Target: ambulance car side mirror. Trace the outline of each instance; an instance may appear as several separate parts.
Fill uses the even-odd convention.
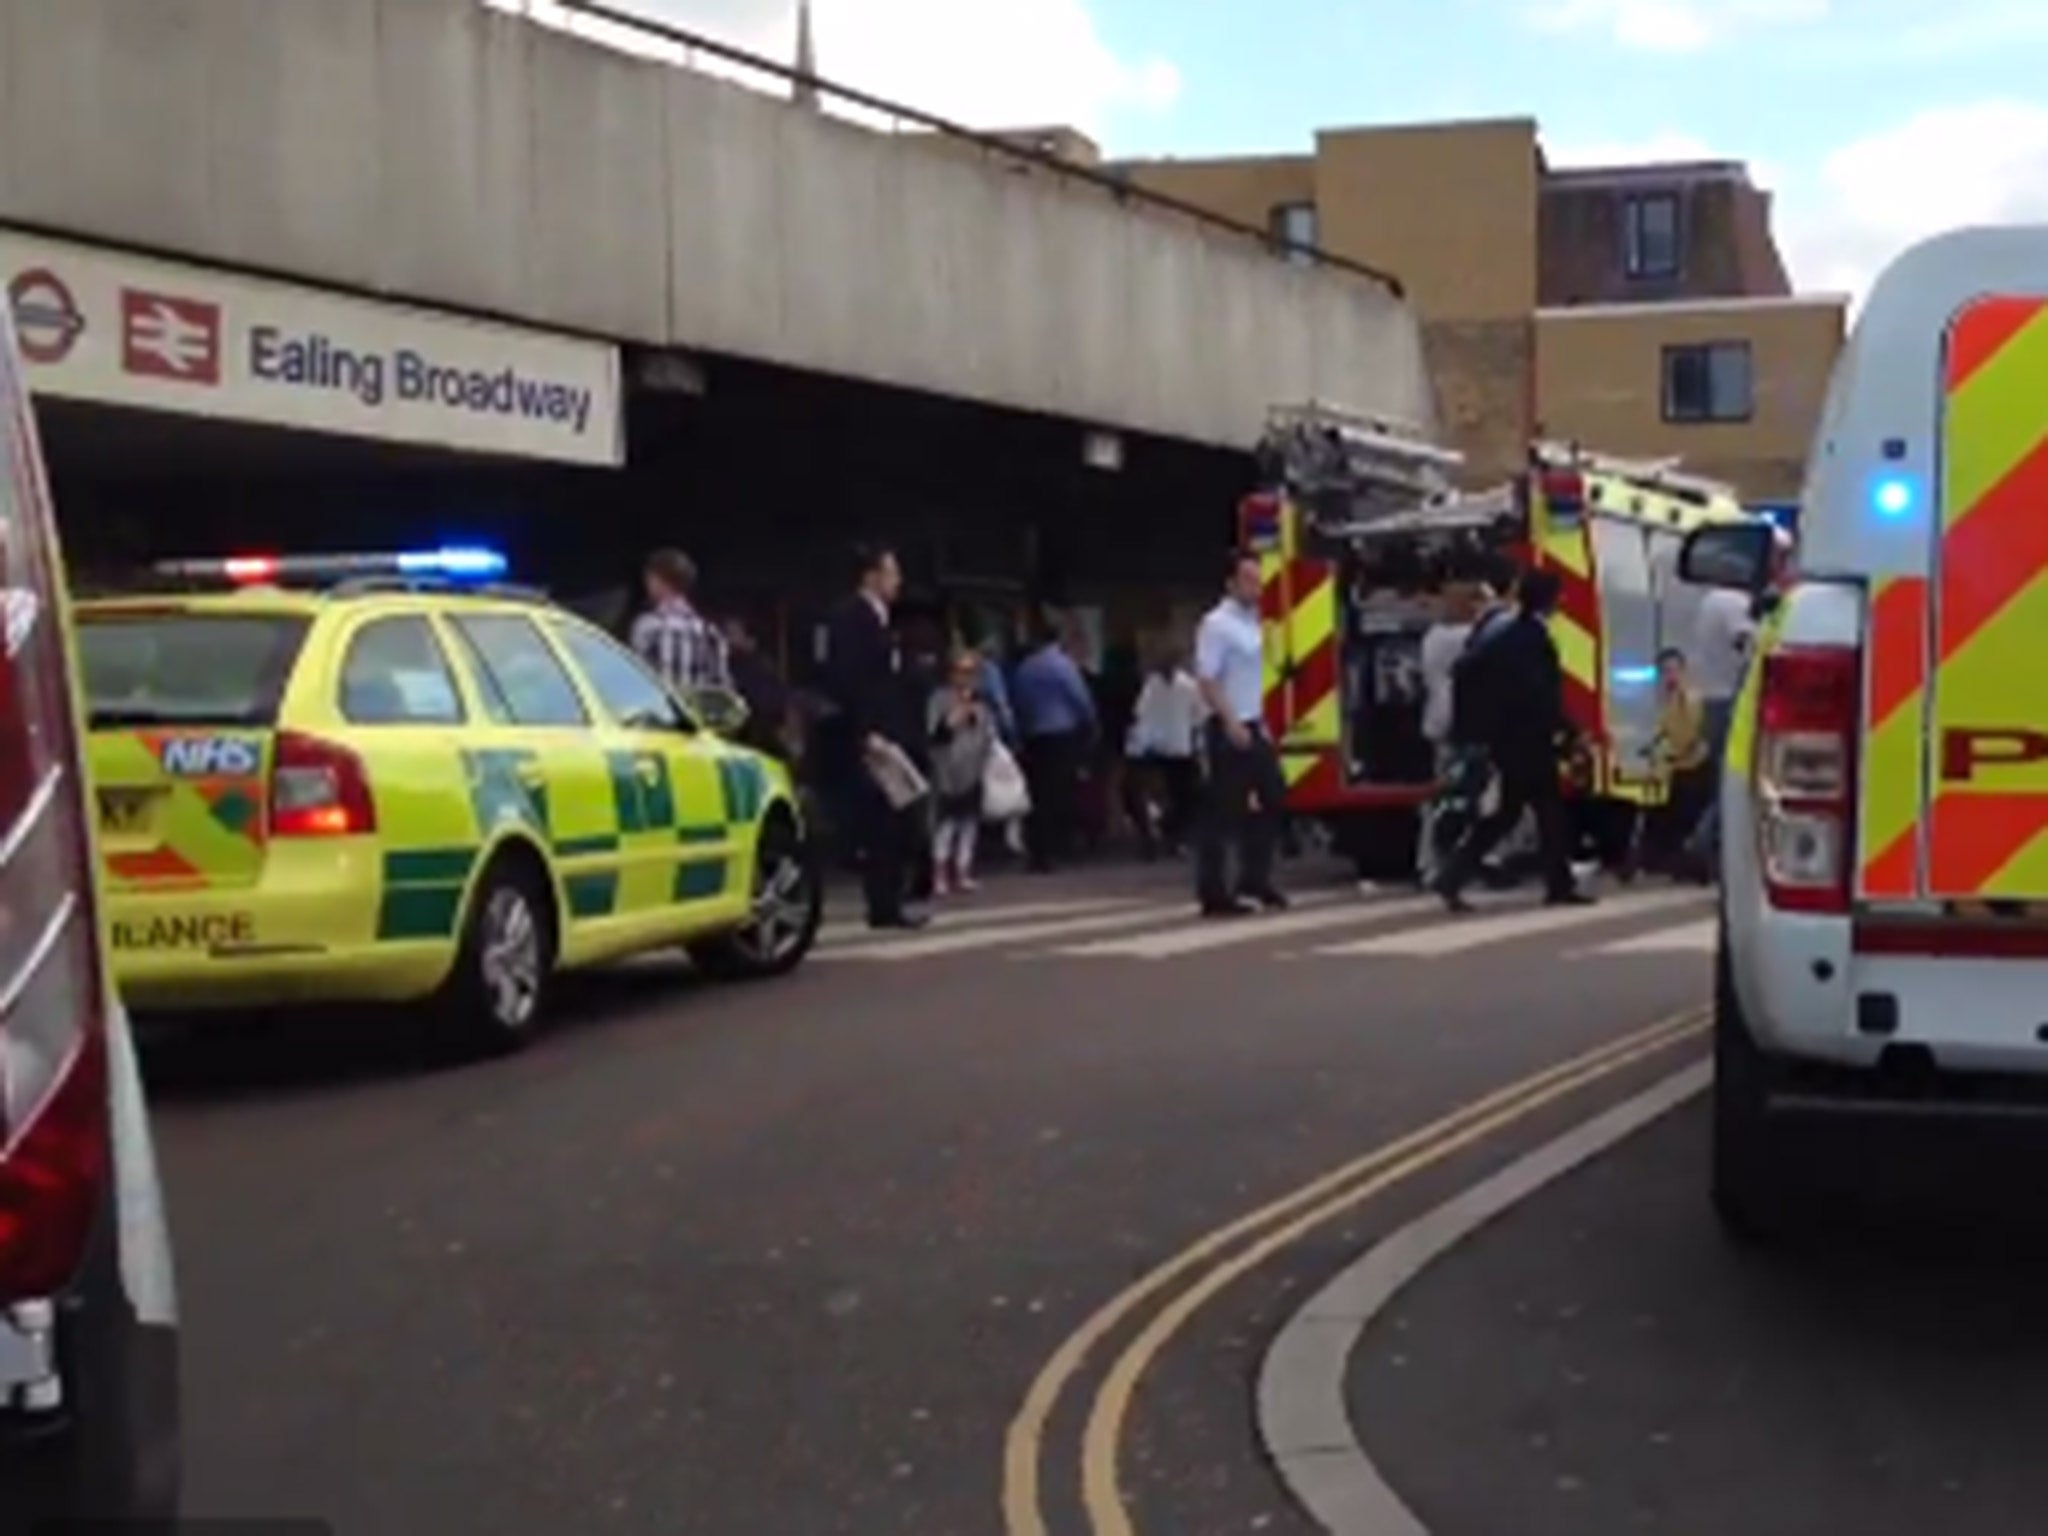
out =
[[[1764,522],[1715,523],[1696,528],[1686,536],[1680,550],[1678,569],[1681,580],[1699,586],[1757,593],[1768,585],[1773,544],[1773,528]]]
[[[684,694],[684,700],[694,718],[704,727],[720,735],[733,737],[745,726],[750,714],[749,707],[738,691],[713,685],[689,688]]]

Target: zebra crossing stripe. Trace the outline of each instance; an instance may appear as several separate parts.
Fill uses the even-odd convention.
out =
[[[1117,911],[1033,923],[995,924],[963,931],[945,929],[903,938],[863,944],[850,944],[814,953],[817,962],[901,962],[1044,941],[1187,916],[1192,910],[1192,900],[1184,898],[1173,902],[1140,905]]]
[[[1441,958],[1500,943],[1687,904],[1698,905],[1704,897],[1695,889],[1651,893],[1583,907],[1514,907],[1504,911],[1495,908],[1395,934],[1377,936],[1350,943],[1317,948],[1312,952],[1320,956],[1343,957],[1385,956],[1421,959]]]
[[[1165,960],[1219,949],[1338,928],[1373,926],[1442,910],[1436,897],[1351,900],[1336,908],[1320,906],[1279,916],[1255,917],[1229,922],[1213,922],[1085,943],[1053,951],[1063,956]]]
[[[942,906],[935,922],[946,932],[991,927],[997,924],[1105,913],[1114,909],[1127,909],[1141,904],[1141,897],[1092,898],[1077,897],[1018,903],[993,907],[965,906]],[[889,930],[870,930],[860,918],[841,918],[827,923],[820,933],[820,944],[846,945],[897,941],[901,936]]]
[[[1574,951],[1571,957],[1644,955],[1686,953],[1709,953],[1715,948],[1718,926],[1715,918],[1708,917]]]

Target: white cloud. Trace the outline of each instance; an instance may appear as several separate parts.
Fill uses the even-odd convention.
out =
[[[813,0],[816,67],[821,78],[975,127],[1066,125],[1099,135],[1110,111],[1163,111],[1178,98],[1182,78],[1163,57],[1132,59],[1119,56],[1100,35],[1084,0]],[[785,63],[794,61],[797,0],[612,0],[613,4]],[[490,0],[559,24],[566,14],[556,0]],[[616,29],[575,21],[574,29],[665,57],[673,51],[618,35]],[[701,68],[720,68],[712,58],[698,58]],[[787,90],[777,82],[759,80],[765,88]]]
[[[1802,287],[1862,292],[1888,260],[1923,237],[1968,224],[2048,221],[2048,105],[2019,99],[1926,109],[1885,130],[1847,144],[1826,156],[1815,173],[1782,187],[1776,222],[1795,279]]]
[[[1593,31],[1606,34],[1621,47],[1656,53],[1688,53],[1700,51],[1736,33],[1752,29],[1808,23],[1826,18],[1832,0],[1544,0],[1530,11],[1530,19],[1542,30],[1557,32]]]

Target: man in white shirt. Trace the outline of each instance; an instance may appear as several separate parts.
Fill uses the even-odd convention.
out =
[[[1688,669],[1702,700],[1704,730],[1715,788],[1687,845],[1690,855],[1710,868],[1718,850],[1719,775],[1736,697],[1741,689],[1754,644],[1756,628],[1754,600],[1744,592],[1716,588],[1705,594],[1696,617],[1693,649],[1686,659]]]
[[[1136,828],[1144,858],[1155,858],[1162,843],[1170,855],[1180,848],[1192,821],[1197,787],[1197,746],[1205,709],[1200,689],[1177,651],[1162,650],[1138,694],[1126,743],[1126,810]]]
[[[1259,612],[1261,583],[1257,556],[1242,551],[1232,555],[1221,600],[1202,619],[1196,637],[1196,680],[1210,714],[1204,728],[1208,778],[1196,858],[1197,894],[1204,916],[1239,917],[1262,907],[1278,910],[1289,904],[1272,882],[1272,867],[1285,791],[1284,779],[1263,722],[1263,642]],[[1226,881],[1227,849],[1233,839],[1238,845],[1238,880],[1234,893]]]

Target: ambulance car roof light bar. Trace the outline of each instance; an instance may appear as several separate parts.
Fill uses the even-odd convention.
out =
[[[500,552],[479,546],[444,546],[431,549],[382,553],[300,555],[253,554],[214,558],[164,560],[155,563],[152,570],[160,576],[189,580],[223,580],[235,586],[336,582],[365,577],[430,577],[450,581],[490,582],[504,576],[510,564]]]

